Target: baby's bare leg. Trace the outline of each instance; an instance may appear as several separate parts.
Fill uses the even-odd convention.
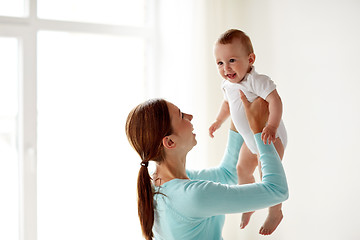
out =
[[[253,174],[258,164],[257,156],[251,152],[248,148],[245,143],[244,143],[241,148],[239,155],[239,158],[237,166],[238,182],[239,185],[243,184],[254,183],[255,181]],[[242,216],[240,227],[241,229],[245,228],[248,224],[251,216],[254,212],[246,212],[248,213],[243,213]]]
[[[269,208],[269,211],[268,216],[264,223],[262,227],[260,228],[259,233],[263,235],[268,235],[272,234],[280,223],[283,217],[282,210],[281,211],[282,205],[283,204],[279,204]],[[284,154],[284,148],[282,143],[280,139],[278,138],[277,138],[274,144],[275,147],[280,157],[280,159],[282,159]],[[260,167],[259,165],[259,169],[261,169]]]
[[[244,142],[240,150],[238,163],[237,164],[238,184],[243,184],[254,183],[255,181],[253,174],[257,166],[258,166],[258,162],[257,155],[252,153],[249,149],[245,143]]]

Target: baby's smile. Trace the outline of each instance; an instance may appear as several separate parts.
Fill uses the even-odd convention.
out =
[[[232,79],[234,79],[236,75],[236,73],[232,74],[228,74],[227,75],[226,74],[227,78]]]

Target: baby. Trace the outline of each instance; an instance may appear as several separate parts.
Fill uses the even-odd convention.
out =
[[[270,115],[266,126],[262,132],[262,140],[266,143],[273,143],[281,159],[282,159],[287,142],[287,135],[285,127],[281,119],[282,113],[282,102],[280,97],[277,92],[275,83],[268,76],[256,73],[254,65],[255,60],[255,56],[250,38],[242,31],[235,29],[230,29],[221,35],[215,44],[214,53],[219,73],[223,79],[222,88],[224,92],[224,99],[215,122],[210,126],[209,131],[210,136],[214,138],[213,134],[230,115],[237,130],[244,139],[244,143],[241,149],[237,166],[238,180],[240,185],[255,182],[253,173],[258,164],[258,150],[251,130],[248,123],[245,112],[244,107],[240,98],[240,94],[244,94],[251,103],[259,96],[268,102]],[[280,204],[269,208],[269,212],[267,218],[258,232],[263,235],[269,235],[275,230],[282,220],[283,216],[281,208],[283,206]],[[242,213],[240,228],[245,228],[254,212]]]

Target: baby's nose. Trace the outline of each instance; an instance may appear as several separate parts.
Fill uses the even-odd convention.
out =
[[[232,70],[231,69],[230,65],[226,64],[224,68],[225,72]]]

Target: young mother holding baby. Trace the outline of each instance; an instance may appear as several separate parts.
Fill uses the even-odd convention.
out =
[[[269,114],[267,103],[259,98],[251,104],[243,95],[242,100],[246,109],[246,114],[260,153],[262,177],[262,182],[244,185],[237,185],[237,177],[236,166],[240,149],[243,142],[241,135],[237,133],[232,123],[229,131],[228,142],[223,159],[218,167],[194,171],[186,169],[186,155],[197,143],[195,134],[193,132],[192,115],[181,112],[179,108],[171,103],[162,99],[151,99],[137,106],[129,113],[126,124],[126,132],[129,142],[142,159],[138,179],[138,212],[143,234],[146,240],[156,239],[161,240],[221,240],[223,227],[225,218],[224,214],[248,212],[278,204],[288,199],[288,190],[286,178],[280,159],[273,145],[265,145],[261,139],[261,132],[265,125]],[[147,168],[149,161],[156,162],[156,171],[150,176]]]

